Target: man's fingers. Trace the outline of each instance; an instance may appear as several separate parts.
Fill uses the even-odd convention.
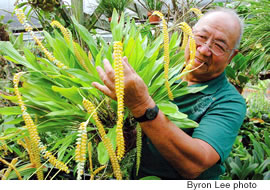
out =
[[[111,90],[115,89],[114,88],[114,81],[111,80],[101,67],[97,66],[99,67],[96,68],[100,77],[100,78],[107,87]]]
[[[104,62],[104,69],[106,73],[108,78],[113,82],[114,82],[115,73],[110,63],[107,59],[104,59],[103,64]]]
[[[96,82],[93,82],[92,85],[99,90],[104,94],[110,97],[115,100],[116,100],[115,94],[106,86],[100,84]]]
[[[128,60],[126,56],[125,55],[122,59],[122,63],[123,63],[124,70],[134,73],[136,73],[132,67],[128,62]]]

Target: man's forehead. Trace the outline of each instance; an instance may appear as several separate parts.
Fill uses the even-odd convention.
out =
[[[236,32],[238,27],[240,27],[236,20],[233,16],[228,13],[224,12],[212,12],[214,13],[210,13],[201,18],[198,23],[194,26],[194,30],[197,30],[207,32],[205,33],[211,32],[210,29],[214,29],[222,33],[227,36],[223,36],[223,37],[231,39],[233,38],[237,39],[239,34],[236,34],[239,32]]]

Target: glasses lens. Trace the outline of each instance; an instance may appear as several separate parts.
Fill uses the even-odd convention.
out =
[[[206,41],[197,36],[193,36],[195,37],[195,41],[197,45],[201,45],[202,46],[207,45],[207,46],[211,52],[217,56],[219,56],[223,55],[226,51],[226,47],[223,47],[223,46],[216,43],[214,43],[211,45],[210,46],[206,44]]]

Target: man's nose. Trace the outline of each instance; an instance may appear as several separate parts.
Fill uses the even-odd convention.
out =
[[[208,42],[203,43],[199,45],[198,44],[197,51],[199,51],[199,53],[206,56],[210,56],[212,54],[211,45],[210,41],[206,41]]]

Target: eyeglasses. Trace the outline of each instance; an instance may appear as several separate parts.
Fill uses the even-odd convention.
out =
[[[194,37],[195,41],[197,45],[201,45],[202,46],[207,45],[210,51],[217,56],[221,56],[225,54],[225,53],[235,49],[236,48],[231,49],[230,50],[226,44],[222,42],[216,41],[215,40],[213,41],[209,44],[207,44],[208,38],[208,37],[203,35],[197,34],[195,34]]]

